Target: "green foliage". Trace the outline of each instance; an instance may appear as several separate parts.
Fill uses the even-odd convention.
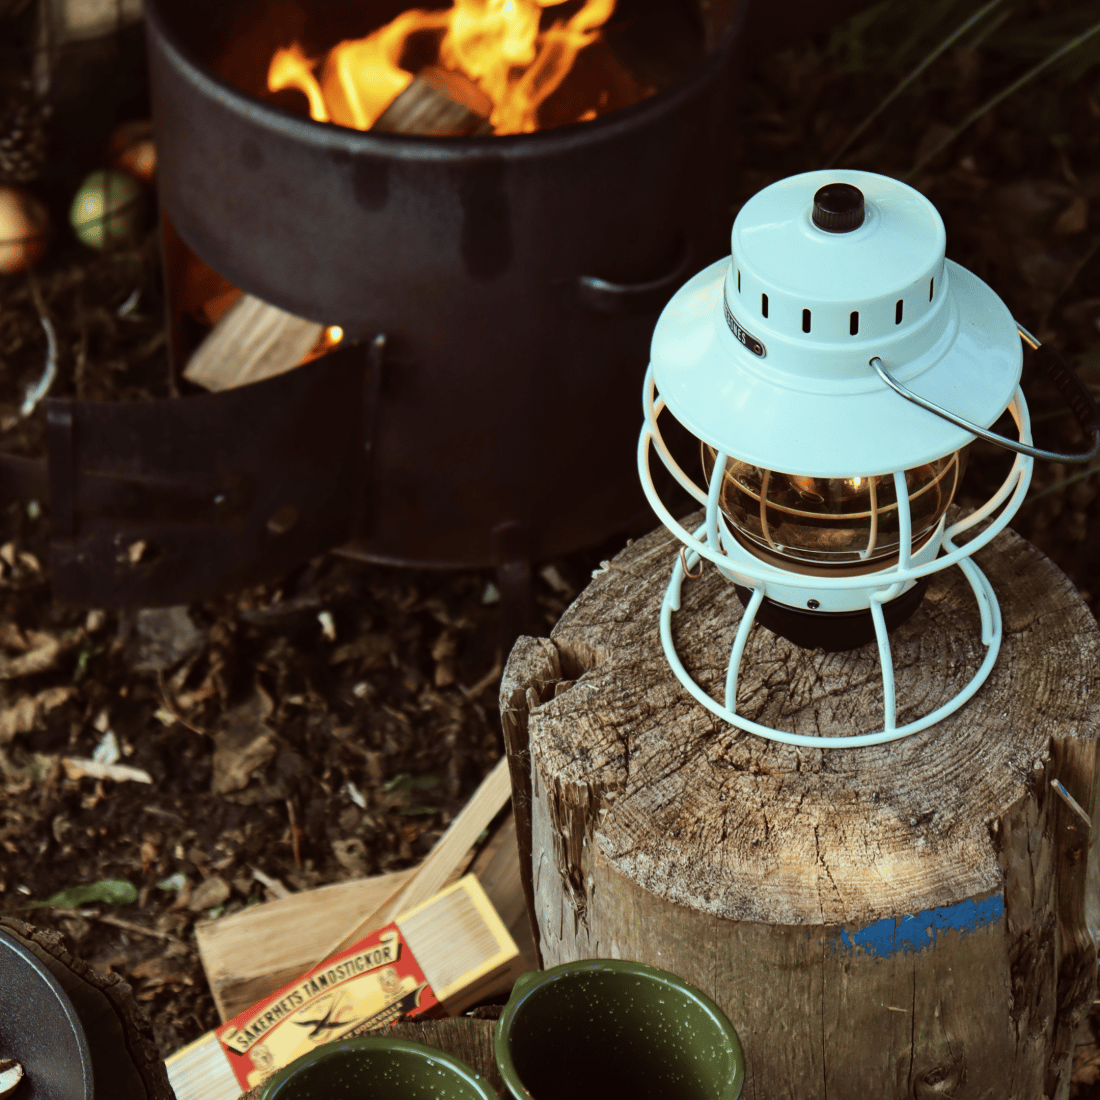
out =
[[[67,909],[94,903],[123,906],[135,903],[138,898],[138,892],[135,886],[126,880],[116,879],[103,879],[92,883],[73,886],[60,890],[43,901],[31,903],[25,909],[50,907]]]

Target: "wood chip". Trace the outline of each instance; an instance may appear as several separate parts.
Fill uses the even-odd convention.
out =
[[[86,777],[101,780],[109,779],[118,782],[132,781],[152,784],[153,780],[150,774],[143,769],[119,764],[103,764],[87,758],[65,757],[60,761],[68,779],[75,780]]]
[[[319,342],[324,325],[297,316],[246,293],[221,319],[193,355],[183,373],[186,379],[213,392],[241,386],[280,374],[298,365],[309,351]]]

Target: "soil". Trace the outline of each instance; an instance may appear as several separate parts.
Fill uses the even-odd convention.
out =
[[[194,946],[194,923],[264,901],[275,882],[293,890],[409,865],[423,856],[503,750],[495,693],[500,670],[498,596],[489,572],[430,572],[366,566],[332,554],[307,563],[276,583],[187,608],[122,612],[57,607],[50,598],[48,507],[13,500],[0,517],[0,909],[63,933],[75,955],[125,978],[151,1014],[161,1051],[168,1053],[219,1023]],[[838,157],[848,137],[938,38],[917,22],[920,6],[888,2],[824,35],[750,66],[740,87],[741,127],[732,135],[740,166],[730,216],[759,188],[785,176],[832,163],[904,177],[937,204],[947,225],[948,255],[990,283],[1029,330],[1057,344],[1095,394],[1100,388],[1100,88],[1095,49],[1072,65],[1052,66],[934,153],[953,126],[1086,24],[1087,5],[1030,0],[983,38],[975,32],[946,50]],[[170,392],[156,232],[131,247],[96,255],[60,229],[33,275],[0,276],[0,429],[4,449],[29,456],[44,453],[44,413],[17,414],[25,390],[42,372],[47,348],[40,315],[51,318],[59,346],[57,392],[87,399],[138,400]],[[1012,525],[1058,562],[1100,616],[1100,470],[1037,462],[1031,494]],[[540,615],[549,629],[613,545],[539,564],[535,585]],[[1080,451],[1082,437],[1050,385],[1025,369],[1025,386],[1040,446]],[[1001,481],[1010,460],[992,445],[973,446],[961,503],[978,504]],[[1073,1097],[1100,1097],[1100,1018],[1093,1014],[1077,1055]],[[132,883],[137,900],[121,907],[95,898],[40,905],[61,890],[110,879]],[[64,173],[46,171],[42,189],[57,226],[65,226]],[[82,776],[80,761],[94,759],[140,770],[128,782]],[[948,4],[940,38],[975,7]]]

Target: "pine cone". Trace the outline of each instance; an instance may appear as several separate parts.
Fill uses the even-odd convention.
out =
[[[38,178],[46,157],[47,141],[45,125],[50,113],[50,104],[35,99],[29,89],[22,89],[0,102],[0,184],[26,184]]]

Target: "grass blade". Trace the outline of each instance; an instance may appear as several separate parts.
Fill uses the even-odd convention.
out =
[[[1018,79],[974,110],[948,134],[930,150],[926,152],[901,179],[906,182],[988,111],[1023,87],[1042,71],[1074,50],[1100,31],[1100,21],[1081,34],[1070,40],[1054,51]]]
[[[861,135],[882,113],[900,95],[939,57],[990,12],[1002,4],[1004,0],[991,0],[966,20],[927,54],[911,72],[898,83],[895,87],[857,127],[851,132],[846,140],[830,159],[834,165]]]

